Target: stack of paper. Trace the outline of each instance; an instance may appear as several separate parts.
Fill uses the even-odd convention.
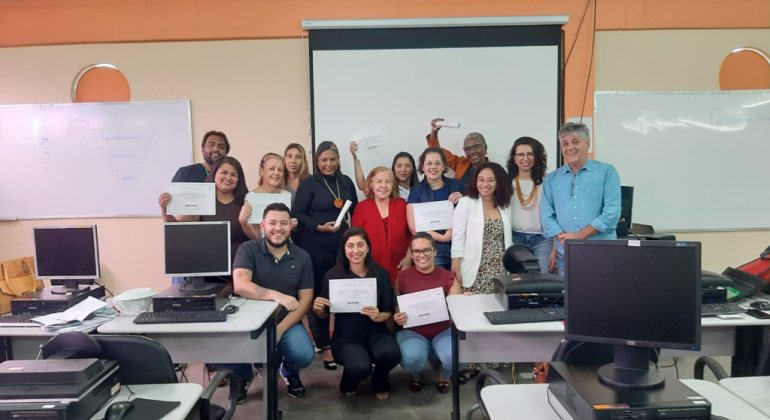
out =
[[[64,325],[75,324],[80,324],[93,312],[106,306],[106,303],[90,296],[83,301],[63,312],[56,313],[33,318],[30,320],[41,323],[44,326]]]

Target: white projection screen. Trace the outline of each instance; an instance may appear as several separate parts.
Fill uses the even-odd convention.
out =
[[[329,139],[340,147],[342,172],[354,179],[353,162],[349,149],[350,136],[362,130],[383,124],[387,125],[392,151],[361,160],[365,176],[375,166],[391,167],[394,154],[403,151],[411,153],[416,160],[427,146],[425,137],[430,131],[430,120],[435,117],[462,124],[459,129],[442,128],[439,134],[441,146],[458,155],[463,155],[462,142],[468,132],[479,132],[487,139],[489,159],[504,166],[514,140],[523,136],[534,137],[543,143],[548,154],[548,171],[555,169],[559,161],[557,130],[562,119],[561,58],[561,27],[557,25],[534,26],[380,29],[310,30],[311,108],[314,146]]]

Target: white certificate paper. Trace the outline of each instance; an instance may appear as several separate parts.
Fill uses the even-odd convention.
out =
[[[283,203],[291,210],[291,199],[292,197],[290,193],[259,193],[249,192],[244,199],[252,206],[252,212],[248,219],[248,223],[257,224],[262,222],[264,210],[269,204],[278,203]]]
[[[350,141],[357,141],[358,150],[355,155],[360,159],[365,159],[380,154],[391,153],[392,149],[388,131],[387,125],[383,124],[360,131],[350,137]]]
[[[167,206],[166,213],[172,215],[216,215],[216,192],[214,183],[179,183],[175,182],[168,184],[167,191],[172,197]]]
[[[407,319],[404,328],[410,328],[449,320],[449,317],[444,293],[442,288],[438,287],[433,289],[397,296],[399,311],[407,313]]]
[[[454,205],[449,201],[435,201],[437,202],[421,203],[412,204],[413,215],[414,219],[415,229],[418,232],[449,229],[452,228],[453,219]]]
[[[359,279],[333,279],[329,281],[329,298],[331,305],[330,312],[335,313],[359,313],[362,307],[368,306],[377,307],[377,299],[376,278],[361,278]]]

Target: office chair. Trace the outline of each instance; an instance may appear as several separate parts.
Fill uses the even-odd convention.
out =
[[[481,391],[486,384],[486,380],[488,379],[497,384],[506,384],[505,380],[498,371],[491,369],[485,369],[476,376],[475,385],[475,392],[477,403],[468,410],[466,414],[466,420],[471,420],[475,411],[480,410],[485,420],[490,418],[481,397]]]
[[[702,356],[697,359],[694,366],[694,379],[704,379],[704,368],[708,367],[716,377],[717,381],[730,377],[726,372],[719,362],[712,358],[707,356]],[[759,357],[755,371],[753,376],[770,376],[770,334],[768,334],[760,351]]]
[[[121,382],[126,385],[153,384],[169,384],[178,383],[172,360],[166,349],[158,343],[146,337],[135,335],[90,335],[79,332],[66,332],[55,336],[45,344],[41,350],[42,359],[57,358],[95,358],[116,361],[120,367]],[[201,420],[230,420],[235,411],[237,398],[237,385],[232,370],[220,370],[209,382],[203,390],[198,404]],[[219,383],[224,378],[229,378],[229,403],[227,409],[209,402]]]

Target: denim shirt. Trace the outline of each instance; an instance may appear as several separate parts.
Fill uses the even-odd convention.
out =
[[[541,205],[541,219],[545,236],[552,237],[561,232],[575,232],[590,224],[598,231],[591,239],[616,239],[615,229],[620,216],[621,200],[621,192],[619,174],[612,165],[589,159],[574,175],[567,164],[548,174],[543,184],[543,197]],[[563,254],[563,246],[556,240],[557,251]]]

